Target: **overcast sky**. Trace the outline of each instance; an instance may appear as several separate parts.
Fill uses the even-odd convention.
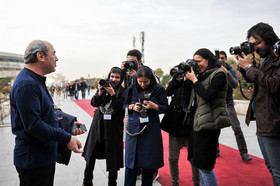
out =
[[[236,46],[246,40],[246,34],[248,29],[259,22],[269,23],[273,27],[275,32],[280,36],[279,5],[279,0],[236,0],[232,1],[222,0],[117,0],[50,0],[46,1],[34,0],[5,0],[1,2],[0,23],[0,51],[23,54],[27,45],[34,39],[46,40],[52,43],[59,59],[56,72],[61,73],[70,81],[82,77],[105,77],[112,66],[119,66],[125,58],[127,53],[133,46],[133,36],[136,36],[136,48],[141,50],[140,37],[140,32],[145,31],[145,64],[153,69],[162,68],[165,74],[169,72],[170,68],[182,61],[192,57],[194,52],[199,48],[206,47],[213,51],[217,48],[226,51],[232,46]]]

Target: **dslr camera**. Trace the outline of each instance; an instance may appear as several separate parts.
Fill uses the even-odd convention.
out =
[[[99,82],[100,86],[107,87],[111,86],[109,85],[113,86],[113,81],[109,79],[101,79]]]
[[[198,74],[199,72],[199,68],[197,62],[193,59],[189,59],[185,62],[181,62],[179,65],[179,69],[183,71],[184,73],[189,72],[191,72],[191,67],[193,67],[193,70],[195,74]]]
[[[197,74],[199,73],[199,68],[197,62],[193,59],[189,59],[185,62],[182,62],[178,65],[177,65],[170,70],[170,74],[171,76],[176,78],[179,77],[183,77],[187,71],[190,72],[191,72],[191,67],[193,67],[194,73]]]
[[[137,69],[137,61],[133,59],[129,59],[131,60],[126,61],[124,65],[124,69],[127,69],[125,70],[130,69]]]
[[[279,57],[280,53],[280,41],[279,41],[275,43],[273,47],[274,54],[275,52]]]
[[[179,68],[177,64],[175,67],[174,67],[170,70],[170,74],[171,76],[176,78],[179,77],[183,78],[183,77],[185,73],[181,70]]]
[[[140,117],[145,118],[148,116],[147,109],[143,106],[146,106],[146,104],[144,104],[144,100],[150,100],[151,93],[144,92],[143,94],[143,98],[141,100],[141,104],[137,106],[140,106],[141,108],[139,112],[140,116]]]
[[[230,54],[233,55],[237,55],[241,56],[241,54],[243,51],[245,55],[250,54],[254,52],[254,45],[248,41],[241,43],[240,46],[231,47],[229,50]]]

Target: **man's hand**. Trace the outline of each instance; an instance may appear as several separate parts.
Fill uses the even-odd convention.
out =
[[[136,71],[133,69],[127,69],[127,72],[126,72],[128,76],[133,77],[137,76],[136,75]]]
[[[227,75],[228,71],[222,64],[221,68]]]
[[[242,53],[242,57],[238,56],[235,56],[238,61],[238,65],[243,69],[244,69],[249,65],[250,65],[251,62],[250,61],[249,57],[247,56],[242,52],[241,55]]]
[[[78,128],[74,130],[72,134],[75,136],[78,135],[83,134],[86,132],[84,131],[83,131],[79,128]],[[74,125],[82,125],[82,123],[78,122],[74,122],[73,126]]]
[[[121,69],[123,70],[124,69],[124,65],[126,62],[127,61],[123,61],[121,65]]]
[[[73,136],[71,136],[71,140],[70,141],[67,145],[68,148],[76,153],[82,153],[83,151],[79,149],[83,147],[82,146],[81,142],[78,140],[79,139]]]

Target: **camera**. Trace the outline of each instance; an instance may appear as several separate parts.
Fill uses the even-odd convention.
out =
[[[199,72],[199,68],[197,62],[193,59],[189,59],[185,62],[181,62],[178,67],[180,67],[178,68],[184,72],[184,73],[188,71],[189,72],[191,72],[191,67],[193,67],[193,70],[195,74],[198,74]]]
[[[137,105],[141,107],[139,108],[141,108],[139,112],[140,116],[140,117],[145,118],[149,115],[148,114],[146,108],[143,106],[146,106],[146,104],[144,104],[144,100],[150,100],[151,93],[144,92],[143,95],[143,99],[142,97],[141,102],[142,104]]]
[[[275,43],[273,47],[274,54],[275,52],[279,57],[280,53],[280,41],[279,41]]]
[[[248,41],[241,43],[240,46],[232,47],[229,49],[230,54],[233,55],[237,55],[241,56],[241,54],[243,51],[245,55],[249,54],[254,52],[254,45]]]
[[[111,86],[109,85],[113,86],[113,81],[109,79],[101,79],[99,82],[100,86],[107,87]]]
[[[179,69],[178,65],[174,67],[170,70],[170,75],[173,77],[177,78],[178,77],[183,77],[184,76],[184,72],[183,71]]]
[[[126,61],[124,65],[124,67],[126,70],[129,69],[137,69],[137,61],[133,59],[129,59],[131,60]]]

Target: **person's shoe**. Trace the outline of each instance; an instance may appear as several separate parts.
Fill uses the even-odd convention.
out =
[[[157,172],[153,173],[153,182],[154,182],[158,179],[159,175],[159,174],[160,173]]]
[[[251,161],[252,160],[252,156],[251,158],[247,153],[244,153],[241,155],[242,159],[242,160],[247,161]]]
[[[220,157],[220,152],[216,152],[216,157]]]

